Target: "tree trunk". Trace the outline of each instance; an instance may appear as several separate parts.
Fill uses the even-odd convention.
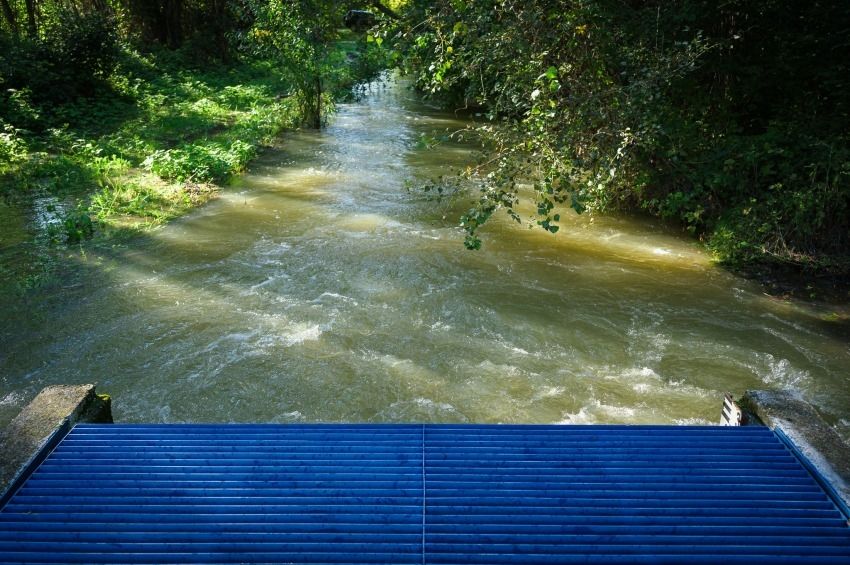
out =
[[[228,16],[226,0],[212,0],[213,21],[212,25],[213,29],[213,37],[216,51],[221,61],[229,61],[230,50],[226,34],[228,23]]]
[[[180,47],[183,38],[182,33],[182,0],[165,0],[164,12],[166,39],[168,47],[174,49]]]
[[[317,75],[315,79],[316,93],[316,97],[315,120],[314,125],[315,129],[321,129],[322,125],[321,115],[322,105],[322,84],[321,77]]]
[[[18,36],[17,20],[16,22],[15,14],[8,0],[0,0],[0,6],[2,6],[2,10],[5,17],[9,25],[11,31],[14,36]]]
[[[155,42],[165,45],[167,42],[167,35],[163,12],[163,4],[162,0],[154,2],[150,0],[127,0],[126,5],[131,17],[131,29],[138,30],[143,42],[147,44]]]
[[[33,38],[37,36],[37,31],[36,10],[37,12],[36,0],[26,0],[27,20],[27,27],[29,35]]]

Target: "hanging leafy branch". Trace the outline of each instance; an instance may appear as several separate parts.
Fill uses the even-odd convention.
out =
[[[405,13],[406,26],[400,31],[408,68],[420,90],[456,109],[473,109],[487,120],[477,128],[492,156],[469,172],[482,186],[478,203],[462,219],[468,248],[480,247],[479,229],[499,210],[520,221],[517,203],[527,197],[536,203],[529,223],[557,232],[563,209],[588,210],[642,209],[679,222],[706,241],[725,260],[833,261],[850,249],[850,117],[850,70],[844,56],[850,13],[833,3],[793,2],[779,9],[775,0],[727,2],[720,6],[695,0],[654,1],[576,0],[569,2],[498,0],[479,1],[441,0],[434,2],[412,2]],[[530,194],[519,187],[532,185]]]

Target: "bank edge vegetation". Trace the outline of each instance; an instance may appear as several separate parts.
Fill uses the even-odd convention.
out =
[[[37,202],[57,202],[47,236],[57,250],[95,238],[97,242],[115,241],[180,215],[217,193],[217,186],[244,170],[249,161],[284,129],[304,125],[315,127],[325,122],[335,100],[350,96],[355,83],[371,80],[388,65],[378,44],[341,28],[348,5],[337,2],[306,1],[293,3],[264,0],[0,0],[0,196],[23,213]],[[49,283],[57,253],[45,253],[41,234],[22,246],[26,257],[16,263],[31,263],[20,282],[26,288]]]
[[[545,229],[557,231],[562,207],[584,211],[639,210],[675,221],[706,242],[720,260],[739,264],[765,262],[847,273],[850,248],[850,158],[848,107],[850,100],[850,11],[842,1],[736,0],[721,2],[697,0],[470,1],[415,2],[408,16],[411,25],[402,45],[420,88],[459,107],[479,108],[485,122],[480,129],[494,152],[475,173],[484,182],[479,203],[464,219],[468,247],[480,246],[479,227],[498,209],[512,214],[519,195],[516,182],[532,167],[537,214],[535,222]]]
[[[495,212],[556,233],[568,208],[581,212],[642,211],[677,223],[705,242],[719,260],[736,265],[774,264],[820,273],[850,274],[850,147],[848,137],[850,14],[842,2],[758,0],[717,2],[695,0],[487,1],[334,2],[314,0],[0,0],[0,189],[7,200],[25,201],[46,193],[78,201],[55,232],[57,241],[76,243],[99,231],[161,222],[208,198],[215,184],[244,169],[257,150],[287,126],[321,126],[335,98],[346,95],[356,81],[372,79],[382,67],[398,66],[414,77],[417,88],[449,108],[470,114],[477,123],[462,135],[476,137],[485,149],[480,163],[464,172],[481,188],[476,204],[460,219],[468,248],[480,248],[487,235],[481,229]],[[345,35],[339,28],[347,9],[371,9],[379,24],[367,33]],[[518,201],[530,197],[536,203],[531,217],[522,217]]]

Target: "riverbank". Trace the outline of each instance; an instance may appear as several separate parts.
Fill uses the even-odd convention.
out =
[[[0,215],[0,271],[4,284],[24,292],[59,280],[65,256],[85,253],[85,247],[111,245],[166,223],[215,198],[222,187],[285,130],[296,128],[303,122],[303,109],[284,69],[277,61],[238,56],[226,62],[197,61],[190,51],[175,52],[166,50],[142,53],[124,47],[115,69],[94,94],[59,104],[46,102],[28,90],[6,92],[10,103],[0,116],[0,198],[4,203]],[[335,92],[328,93],[328,99],[349,96],[353,85],[376,71],[360,59],[365,37],[342,30],[335,47],[345,68],[340,70]]]
[[[798,266],[789,266],[765,264],[758,264],[728,268],[735,274],[758,283],[763,287],[766,294],[779,299],[788,300],[797,300],[805,302],[817,302],[834,305],[850,306],[850,273],[839,272],[839,273],[811,271],[803,269]]]
[[[833,5],[806,4],[789,11],[773,11],[763,2],[725,4],[722,8],[704,3],[575,4],[553,14],[548,3],[491,5],[442,1],[403,10],[400,28],[406,63],[419,89],[453,108],[474,108],[481,126],[478,131],[495,153],[475,169],[484,187],[478,203],[466,216],[467,246],[480,247],[479,228],[502,211],[513,215],[527,171],[537,170],[530,222],[552,232],[565,228],[560,220],[565,210],[642,213],[676,222],[707,245],[718,262],[747,268],[764,264],[790,267],[815,276],[850,273],[850,164],[848,73],[839,54],[845,42],[849,14]]]
[[[13,211],[28,218],[24,239],[24,270],[8,264],[3,268],[23,290],[48,283],[55,269],[51,267],[67,249],[91,238],[101,242],[123,237],[155,227],[211,199],[231,176],[242,171],[263,145],[300,120],[295,103],[287,97],[289,87],[281,71],[270,62],[245,60],[200,69],[172,53],[145,54],[127,51],[107,88],[90,97],[59,106],[36,106],[22,93],[9,113],[30,114],[29,130],[6,125],[2,140],[4,160],[0,161],[0,193]]]

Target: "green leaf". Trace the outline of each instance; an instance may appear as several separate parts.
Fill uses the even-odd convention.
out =
[[[464,244],[467,250],[480,250],[482,241],[478,237],[469,235],[465,237]]]
[[[585,205],[581,201],[574,193],[571,197],[571,207],[579,214],[583,213],[586,209]]]

